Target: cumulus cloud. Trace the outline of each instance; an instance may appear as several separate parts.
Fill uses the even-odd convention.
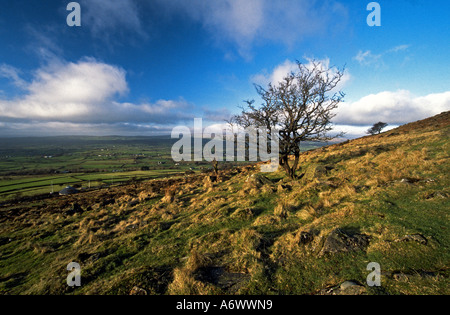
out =
[[[251,82],[262,86],[266,86],[269,84],[276,85],[280,82],[289,74],[296,71],[298,67],[296,62],[289,60],[287,60],[282,63],[278,65],[270,72],[263,70],[262,72],[255,75],[251,77]]]
[[[298,71],[298,66],[296,61],[287,60],[282,63],[278,65],[271,71],[263,70],[262,72],[251,77],[251,82],[264,87],[268,85],[269,83],[273,85],[277,85],[290,73]],[[330,59],[328,58],[314,61],[319,64],[321,70],[327,70],[331,71],[330,75],[336,74],[336,68],[330,69]],[[338,90],[342,90],[346,83],[348,83],[351,78],[350,72],[345,71],[343,76],[338,84],[335,89]],[[307,59],[308,62],[304,65],[309,69],[313,69],[313,59]]]
[[[59,62],[36,70],[32,82],[22,82],[25,93],[12,99],[4,100],[0,99],[0,121],[12,126],[18,130],[22,130],[27,123],[37,128],[46,124],[47,127],[63,124],[67,126],[88,125],[96,125],[108,124],[112,127],[118,126],[148,130],[145,126],[156,125],[163,126],[177,123],[181,120],[191,119],[194,115],[190,113],[193,106],[183,99],[173,100],[161,100],[151,103],[134,104],[127,102],[119,102],[120,98],[126,96],[129,90],[125,70],[119,67],[103,63],[91,58],[86,58],[76,63],[68,62]],[[10,79],[14,81],[15,77],[10,74]],[[14,69],[7,67],[2,67],[6,69]]]
[[[431,94],[419,97],[414,96],[410,91],[404,90],[400,90],[394,92],[386,91],[366,96],[355,102],[341,104],[338,110],[335,122],[339,124],[358,125],[371,125],[376,122],[381,121],[394,125],[399,125],[427,118],[445,111],[450,110],[450,91],[442,93]]]
[[[48,66],[37,71],[32,82],[25,87],[28,93],[24,96],[14,100],[0,103],[0,113],[1,117],[38,119],[43,120],[73,120],[86,118],[91,112],[93,108],[109,100],[116,94],[123,94],[128,90],[123,69],[97,62],[93,60],[86,60],[78,63],[56,64]]]

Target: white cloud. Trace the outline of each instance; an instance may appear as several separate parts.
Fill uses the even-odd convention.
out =
[[[363,51],[359,51],[357,55],[353,58],[356,60],[362,65],[371,65],[376,64],[381,62],[382,55],[380,54],[374,54],[369,50],[368,50],[364,52]]]
[[[14,85],[20,88],[24,88],[26,86],[26,82],[20,77],[20,70],[16,68],[9,65],[3,64],[1,65],[0,66],[0,77],[3,77],[7,79],[11,80]]]
[[[287,60],[275,67],[270,73],[266,70],[263,70],[262,72],[251,77],[251,82],[264,87],[269,84],[276,85],[282,81],[286,76],[292,72],[295,72],[298,68],[297,63],[290,60]]]
[[[298,72],[298,67],[297,62],[287,60],[277,66],[269,73],[265,70],[260,73],[253,76],[249,79],[255,84],[260,85],[264,87],[271,83],[272,85],[276,85],[284,79],[288,75],[293,72]],[[324,70],[329,69],[331,75],[336,74],[336,68],[330,69],[330,59],[326,58],[321,60],[315,60],[315,62],[319,64],[320,70]],[[351,74],[347,71],[345,71],[343,76],[338,84],[335,89],[338,90],[342,90],[346,83],[351,79]],[[313,59],[307,59],[309,63],[304,63],[308,69],[312,69],[313,65]]]
[[[396,53],[398,52],[407,50],[410,46],[411,45],[399,45],[397,46],[392,48],[387,51],[389,52]]]
[[[381,121],[394,125],[399,125],[427,118],[433,116],[442,112],[450,110],[450,91],[442,93],[438,93],[420,97],[416,97],[410,92],[406,90],[400,90],[395,92],[386,91],[381,93],[368,95],[355,102],[349,103],[342,103],[339,108],[334,122],[339,124],[358,125],[371,125],[376,122]]]
[[[394,54],[408,50],[410,47],[410,45],[399,45],[378,54],[372,53],[372,51],[370,50],[362,51],[361,49],[358,53],[353,59],[359,62],[360,65],[367,66],[373,66],[378,67],[385,66],[383,58],[388,54]]]
[[[60,62],[47,66],[36,71],[33,80],[29,83],[24,83],[24,89],[27,93],[14,99],[4,100],[0,99],[0,120],[6,122],[13,122],[20,123],[26,121],[35,124],[39,122],[44,123],[92,124],[109,124],[126,123],[132,125],[143,124],[151,124],[166,125],[193,117],[189,110],[193,107],[183,99],[175,100],[159,100],[153,103],[136,104],[118,101],[118,97],[125,96],[129,89],[126,79],[126,73],[122,68],[99,62],[94,59],[85,59],[75,63],[68,63]]]
[[[77,63],[54,64],[38,70],[32,82],[25,87],[28,92],[27,95],[18,99],[0,103],[0,116],[14,118],[47,119],[45,120],[60,119],[67,120],[80,118],[90,114],[91,109],[109,100],[116,94],[124,94],[128,91],[124,70],[116,67],[97,62],[91,59]]]

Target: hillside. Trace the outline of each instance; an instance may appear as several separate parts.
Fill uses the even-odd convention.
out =
[[[178,178],[155,180],[48,200],[8,205],[0,208],[0,294],[309,294],[449,294],[450,256],[450,202],[449,157],[450,111],[428,119],[406,125],[376,136],[370,136],[302,153],[298,180],[288,180],[281,171],[267,174],[259,173],[257,165],[220,172],[219,176],[191,175]],[[71,262],[79,262],[82,272],[82,286],[74,289],[66,286],[67,266]],[[381,287],[369,287],[366,283],[369,262],[379,262],[382,272]]]

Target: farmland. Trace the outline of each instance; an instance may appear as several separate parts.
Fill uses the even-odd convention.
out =
[[[92,137],[70,136],[68,137],[19,138],[0,138],[0,201],[16,199],[25,196],[32,196],[57,192],[69,185],[79,188],[96,188],[170,176],[180,176],[188,172],[200,172],[212,168],[209,162],[187,162],[175,163],[171,157],[171,148],[176,139],[172,139],[168,136],[140,137],[121,137],[117,136],[103,137]],[[316,148],[324,144],[308,143],[302,148],[306,150]],[[228,168],[241,163],[226,162],[220,166]]]
[[[172,160],[170,156],[170,150],[173,140],[168,137],[49,137],[47,138],[20,138],[0,139],[0,200],[5,200],[22,196],[26,196],[56,192],[69,185],[77,187],[94,188],[106,185],[116,185],[132,181],[149,179],[181,174],[191,169],[201,170],[204,166],[199,163],[181,163],[177,165]]]

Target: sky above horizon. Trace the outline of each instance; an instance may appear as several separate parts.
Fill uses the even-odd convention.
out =
[[[369,126],[379,121],[388,123],[392,127],[432,116],[450,110],[450,23],[448,17],[450,4],[448,0],[425,1],[415,0],[377,1],[381,8],[381,26],[370,27],[367,22],[369,0],[208,0],[80,0],[81,27],[69,27],[66,21],[68,0],[1,0],[0,15],[0,136],[93,135],[152,135],[169,134],[176,125],[192,126],[195,118],[203,118],[204,127],[214,125],[218,128],[233,114],[237,114],[244,100],[253,99],[259,101],[253,84],[265,85],[278,81],[295,68],[297,60],[306,64],[315,59],[327,66],[345,67],[345,75],[339,87],[346,95],[333,121],[337,131],[346,131],[348,137],[362,136]]]

